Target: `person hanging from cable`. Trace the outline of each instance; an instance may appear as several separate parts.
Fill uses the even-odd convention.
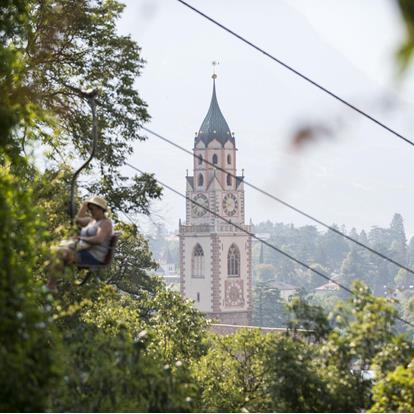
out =
[[[98,266],[103,264],[110,248],[110,244],[113,233],[113,227],[112,222],[106,215],[108,209],[107,202],[102,197],[94,196],[83,202],[75,218],[75,223],[81,227],[80,234],[72,239],[61,242],[57,249],[57,264],[55,265],[47,284],[48,288],[55,292],[57,288],[56,279],[53,274],[60,270],[63,271],[64,267],[69,265],[88,266]]]

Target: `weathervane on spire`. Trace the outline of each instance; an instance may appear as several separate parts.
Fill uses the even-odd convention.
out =
[[[212,63],[213,69],[213,73],[212,78],[215,79],[217,78],[216,70],[216,66],[220,64],[219,63],[218,61],[213,61]]]

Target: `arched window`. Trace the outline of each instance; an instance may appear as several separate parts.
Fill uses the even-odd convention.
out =
[[[232,178],[231,174],[227,174],[227,185],[230,186],[232,185]]]
[[[203,161],[203,158],[201,154],[199,155],[198,156],[198,164],[201,165]]]
[[[203,278],[204,276],[204,253],[202,247],[197,243],[194,248],[193,250],[192,261],[192,277],[195,278]]]
[[[218,159],[217,154],[213,154],[212,160],[213,164],[217,164],[218,163]]]
[[[231,164],[231,156],[229,153],[227,156],[227,164]]]
[[[240,252],[238,248],[235,244],[232,244],[229,249],[228,254],[227,260],[228,274],[229,277],[239,277],[240,275]]]
[[[202,186],[204,182],[204,179],[202,174],[200,173],[198,177],[198,186]]]

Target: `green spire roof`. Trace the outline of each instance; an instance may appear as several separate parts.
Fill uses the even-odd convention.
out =
[[[215,77],[213,74],[213,92],[209,109],[205,118],[195,139],[195,146],[201,141],[206,145],[207,145],[216,138],[223,146],[228,141],[235,143],[234,137],[232,135],[229,127],[219,107],[216,94],[215,81]]]

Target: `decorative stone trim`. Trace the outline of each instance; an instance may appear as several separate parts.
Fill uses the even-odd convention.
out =
[[[246,292],[247,308],[249,315],[249,323],[251,322],[252,302],[252,240],[251,236],[248,236],[247,241],[247,256],[246,254],[247,260],[247,287]]]
[[[183,296],[185,296],[185,244],[185,237],[180,232],[179,237],[179,245],[180,265],[180,291]]]
[[[221,243],[220,239],[217,235],[213,234],[211,236],[211,271],[212,289],[211,300],[213,312],[220,312],[221,308],[221,280],[220,276],[221,256],[220,252],[221,248]]]

